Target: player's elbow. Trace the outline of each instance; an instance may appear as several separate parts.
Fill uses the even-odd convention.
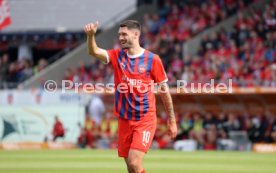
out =
[[[104,56],[99,52],[92,51],[90,52],[91,51],[88,52],[90,56],[94,57],[99,60],[103,62],[105,64],[109,63],[108,62],[107,58]]]
[[[96,52],[94,50],[90,50],[89,48],[88,53],[90,56],[96,56]]]
[[[92,49],[90,49],[88,50],[88,54],[92,56],[97,57],[101,56],[101,50],[96,48]]]
[[[169,92],[169,87],[167,83],[161,83],[159,86],[159,93],[162,94],[169,93],[170,91]]]
[[[89,55],[98,59],[101,59],[101,54],[94,51],[89,51],[89,53],[88,51]]]

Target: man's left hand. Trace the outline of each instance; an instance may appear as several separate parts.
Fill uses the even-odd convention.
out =
[[[168,133],[172,140],[173,139],[176,137],[177,133],[177,128],[176,121],[174,120],[168,120],[167,123]]]

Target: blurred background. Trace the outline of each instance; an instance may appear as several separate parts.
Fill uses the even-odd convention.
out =
[[[63,148],[116,148],[117,138],[117,119],[113,115],[113,93],[105,92],[101,94],[85,93],[81,85],[76,93],[74,89],[61,92],[62,79],[82,84],[113,83],[113,71],[111,65],[105,65],[88,55],[86,45],[86,37],[82,29],[85,24],[98,20],[100,24],[96,39],[99,46],[106,49],[120,48],[117,38],[118,24],[125,19],[135,19],[141,22],[142,26],[141,46],[160,55],[168,75],[179,131],[176,139],[172,142],[166,132],[166,115],[161,101],[157,94],[158,123],[152,149],[171,149],[187,151],[204,150],[227,150],[267,152],[276,152],[276,9],[276,0],[119,0],[115,1],[101,0],[69,0],[0,0],[0,149],[48,148],[52,149]],[[232,79],[233,93],[176,93],[177,79],[186,82],[188,88],[202,84],[209,83],[213,79],[216,85],[220,83],[227,84]],[[57,83],[57,89],[54,93],[46,91],[43,86],[48,79]]]

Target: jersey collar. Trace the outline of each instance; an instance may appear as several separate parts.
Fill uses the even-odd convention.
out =
[[[143,55],[145,51],[145,50],[144,48],[141,52],[135,55],[129,55],[127,51],[127,56],[130,58],[135,58],[139,57]]]

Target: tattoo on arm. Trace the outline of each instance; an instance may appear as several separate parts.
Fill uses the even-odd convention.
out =
[[[159,96],[160,95],[164,106],[167,114],[170,117],[168,117],[170,121],[175,121],[175,118],[173,104],[172,99],[169,91],[169,87],[167,83],[162,83],[160,87],[161,87],[161,92],[159,92]]]

